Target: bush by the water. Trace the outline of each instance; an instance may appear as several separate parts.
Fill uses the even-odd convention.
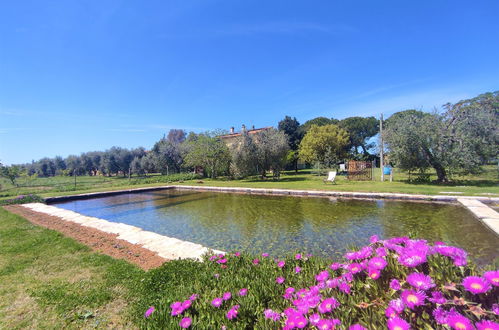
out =
[[[206,256],[204,262],[185,260],[171,261],[152,271],[144,281],[142,291],[144,297],[138,306],[142,327],[164,329],[187,328],[208,329],[248,329],[257,328],[272,329],[276,328],[291,329],[299,328],[318,329],[429,329],[433,328],[454,329],[499,329],[498,318],[499,271],[489,270],[479,274],[476,267],[467,262],[467,253],[460,248],[449,246],[441,242],[430,244],[424,240],[411,239],[404,237],[381,240],[373,236],[370,244],[347,254],[342,262],[334,262],[308,255],[297,254],[286,258],[274,259],[264,253],[257,257],[239,253]]]
[[[41,197],[37,195],[31,194],[27,194],[29,195],[20,195],[16,197],[11,199],[1,200],[0,202],[0,206],[3,205],[21,204],[30,203],[45,203],[44,199]]]
[[[190,173],[179,173],[167,175],[154,176],[148,177],[143,177],[136,179],[132,179],[130,183],[134,185],[139,184],[159,183],[164,182],[164,183],[184,181],[198,179],[202,177],[198,174],[189,172]]]

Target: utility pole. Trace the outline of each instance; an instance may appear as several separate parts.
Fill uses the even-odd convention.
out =
[[[384,148],[383,135],[383,114],[381,114],[380,121],[380,160],[381,176],[381,180],[383,183],[384,179],[384,153],[383,146]]]

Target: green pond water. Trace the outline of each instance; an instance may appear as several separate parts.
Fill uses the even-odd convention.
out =
[[[253,253],[267,252],[276,257],[297,251],[335,259],[343,254],[351,247],[367,244],[370,236],[375,234],[382,238],[412,234],[430,241],[441,241],[464,248],[478,264],[491,263],[499,253],[499,239],[463,208],[457,205],[377,200],[362,200],[327,198],[275,196],[191,191],[187,190],[161,190],[147,192],[124,194],[105,197],[56,203],[54,205],[86,215],[132,225],[164,235],[201,244],[208,247],[228,251],[243,251]]]

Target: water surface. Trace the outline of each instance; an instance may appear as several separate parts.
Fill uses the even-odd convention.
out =
[[[254,253],[268,252],[272,255],[279,256],[295,251],[299,251],[332,258],[342,255],[350,246],[367,244],[370,236],[375,234],[382,238],[412,234],[430,241],[442,241],[464,248],[478,264],[490,263],[499,253],[499,241],[494,234],[477,220],[465,209],[457,205],[377,200],[361,200],[311,197],[296,197],[189,191],[183,190],[161,190],[155,191],[115,195],[106,197],[55,203],[56,206],[86,215],[128,224],[161,234],[201,244],[208,247],[228,251],[244,251]]]

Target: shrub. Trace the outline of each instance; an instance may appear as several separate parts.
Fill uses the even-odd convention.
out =
[[[0,205],[25,204],[26,203],[45,203],[44,199],[41,197],[37,195],[31,194],[27,194],[29,195],[20,195],[12,199],[0,200]]]
[[[372,237],[370,244],[347,254],[341,263],[299,254],[281,259],[274,259],[265,254],[257,257],[236,253],[206,256],[204,262],[185,260],[172,261],[155,270],[151,271],[143,282],[143,298],[139,305],[141,327],[171,329],[182,327],[224,329],[265,328],[286,328],[332,329],[336,326],[345,329],[384,328],[395,329],[424,328],[446,328],[473,329],[473,323],[479,329],[485,329],[488,321],[496,329],[498,325],[491,320],[497,320],[499,285],[499,271],[489,271],[478,277],[476,267],[467,264],[466,252],[456,247],[448,246],[440,242],[430,245],[425,241],[404,237],[382,240]]]
[[[141,184],[158,183],[165,182],[163,183],[193,180],[201,178],[200,174],[192,173],[177,173],[175,174],[165,175],[148,177],[144,177],[140,178],[132,179],[130,183],[133,185]]]

